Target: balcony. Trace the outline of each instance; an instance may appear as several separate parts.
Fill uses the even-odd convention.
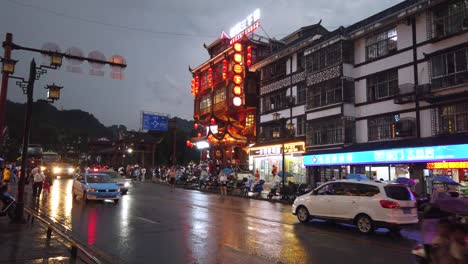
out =
[[[394,103],[397,104],[402,104],[411,103],[415,101],[415,94],[414,96],[415,89],[415,85],[411,83],[406,83],[398,86],[398,92],[394,99]]]

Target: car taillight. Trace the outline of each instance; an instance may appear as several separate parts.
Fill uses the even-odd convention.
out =
[[[400,206],[398,202],[387,200],[380,200],[380,203],[383,208],[393,209],[395,208],[399,208]]]

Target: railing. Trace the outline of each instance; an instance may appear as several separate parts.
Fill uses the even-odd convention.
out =
[[[41,215],[41,214],[33,209],[24,207],[24,210],[29,214],[28,219],[32,224],[35,218],[44,224],[47,228],[47,239],[50,240],[52,236],[52,232],[54,232],[70,244],[71,246],[70,256],[72,260],[76,260],[78,256],[78,252],[80,252],[90,261],[85,263],[103,264],[108,263],[115,263],[119,261],[108,256],[103,256],[102,257],[103,253],[98,253],[94,250],[89,249],[84,245],[79,242],[75,239],[69,234],[66,234],[69,230],[55,221],[46,216]],[[102,255],[99,259],[96,255]],[[86,260],[80,259],[84,262]]]

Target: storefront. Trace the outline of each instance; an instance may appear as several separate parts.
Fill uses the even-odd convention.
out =
[[[283,155],[283,148],[284,150],[284,155],[286,176],[288,181],[299,183],[302,183],[306,181],[305,176],[305,169],[303,161],[303,155],[305,148],[304,142],[294,142],[292,143],[279,144],[273,145],[259,146],[251,147],[249,153],[249,161],[250,167],[256,174],[257,170],[260,175],[260,179],[262,179],[269,183],[273,180],[272,173],[273,165],[277,167],[279,173],[282,169]]]
[[[347,174],[354,173],[367,175],[370,179],[391,181],[397,178],[402,177],[417,179],[422,179],[422,176],[429,177],[435,175],[445,175],[453,177],[457,182],[464,181],[467,174],[468,162],[468,144],[455,144],[453,145],[431,146],[403,148],[394,148],[375,150],[351,152],[345,152],[325,154],[313,154],[304,156],[304,165],[309,168],[309,173],[312,174],[312,182],[316,184],[336,178],[345,178]]]

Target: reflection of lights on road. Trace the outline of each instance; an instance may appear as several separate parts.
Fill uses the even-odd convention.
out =
[[[129,221],[130,223],[129,214],[129,208],[131,203],[130,199],[128,195],[127,195],[120,197],[120,213],[121,217],[120,222],[120,232],[122,236],[127,237],[129,234]]]
[[[71,211],[73,206],[73,198],[72,193],[73,181],[71,180],[70,179],[67,183],[65,190],[66,190],[65,205],[65,216],[68,217],[71,215]]]
[[[94,245],[96,238],[95,236],[96,232],[96,227],[97,217],[96,210],[95,208],[91,208],[89,214],[88,221],[88,225],[87,236],[88,245]]]
[[[60,202],[62,197],[61,198],[62,193],[61,192],[60,187],[57,181],[55,181],[55,184],[52,184],[50,194],[49,193],[50,199],[50,208],[51,212],[50,213],[50,217],[55,218],[57,217],[57,213],[59,205]],[[44,194],[45,193],[41,194],[44,195]]]

